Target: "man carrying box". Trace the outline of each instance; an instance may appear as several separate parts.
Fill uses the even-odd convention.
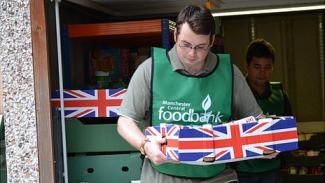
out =
[[[120,109],[120,117],[118,121],[118,132],[125,139],[145,156],[141,177],[141,183],[170,182],[237,182],[236,173],[224,164],[200,165],[193,165],[177,163],[168,163],[164,154],[161,150],[162,145],[167,141],[163,138],[149,141],[138,127],[139,124],[144,123],[148,126],[153,126],[163,123],[170,123],[184,125],[220,124],[228,121],[233,117],[238,119],[250,116],[260,116],[262,112],[255,100],[243,76],[237,67],[231,64],[229,55],[214,55],[209,51],[213,44],[215,35],[215,23],[210,11],[204,8],[195,6],[186,6],[179,14],[176,21],[176,29],[174,33],[175,46],[169,51],[156,48],[152,49],[152,56],[139,66],[135,72],[129,84],[127,96]]]

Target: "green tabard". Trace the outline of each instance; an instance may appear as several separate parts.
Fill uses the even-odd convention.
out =
[[[269,97],[262,99],[257,99],[257,102],[263,111],[264,114],[274,115],[281,116],[284,114],[284,96],[282,86],[282,84],[278,82],[274,82],[270,83],[271,94]],[[248,160],[240,162],[237,163],[236,167],[237,171],[244,172],[255,173],[269,171],[274,170],[280,168],[281,164],[281,159],[277,157],[273,159],[258,159]]]
[[[271,94],[269,97],[262,99],[257,99],[257,102],[263,111],[264,114],[275,115],[279,116],[283,115],[285,110],[284,101],[284,96],[282,86],[283,85],[279,82],[271,82],[270,84]]]
[[[153,60],[152,77],[152,102],[151,106],[152,112],[151,117],[152,125],[157,125],[161,123],[169,123],[185,125],[189,125],[218,124],[229,121],[231,115],[233,79],[232,68],[229,55],[223,54],[218,54],[218,63],[211,73],[205,76],[190,76],[174,71],[167,55],[166,50],[158,48],[153,48],[152,56]],[[165,163],[158,166],[152,164],[155,169],[162,173],[176,176],[189,177],[206,178],[215,176],[225,169],[225,164],[203,165],[196,165],[169,163]]]

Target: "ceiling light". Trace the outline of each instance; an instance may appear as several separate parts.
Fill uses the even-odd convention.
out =
[[[236,11],[224,12],[220,12],[213,13],[211,14],[215,17],[226,16],[245,15],[258,14],[275,13],[288,12],[301,11],[316,10],[325,9],[325,5],[318,5],[316,6],[310,6],[296,7],[280,8],[266,9],[254,10]]]

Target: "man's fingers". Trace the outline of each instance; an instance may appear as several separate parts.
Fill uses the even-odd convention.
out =
[[[158,143],[163,144],[167,142],[166,138],[165,137],[163,138],[158,138],[157,141]]]
[[[276,152],[277,151],[271,150],[265,150],[264,152],[263,150],[263,155],[270,155]]]
[[[272,159],[276,157],[279,153],[280,152],[275,152],[264,156],[263,158],[266,159]]]
[[[158,144],[163,144],[167,142],[166,138],[165,137],[161,138],[162,137],[158,137],[150,139],[151,142],[154,142]]]

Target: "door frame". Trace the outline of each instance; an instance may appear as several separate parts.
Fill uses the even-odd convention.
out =
[[[49,49],[48,45],[45,6],[45,0],[31,0],[30,5],[31,27],[33,64],[34,76],[35,105],[36,109],[37,138],[39,169],[39,183],[55,183],[55,170],[54,166],[55,162],[54,155],[53,139],[52,126],[52,117],[50,101],[50,86],[49,53]]]

